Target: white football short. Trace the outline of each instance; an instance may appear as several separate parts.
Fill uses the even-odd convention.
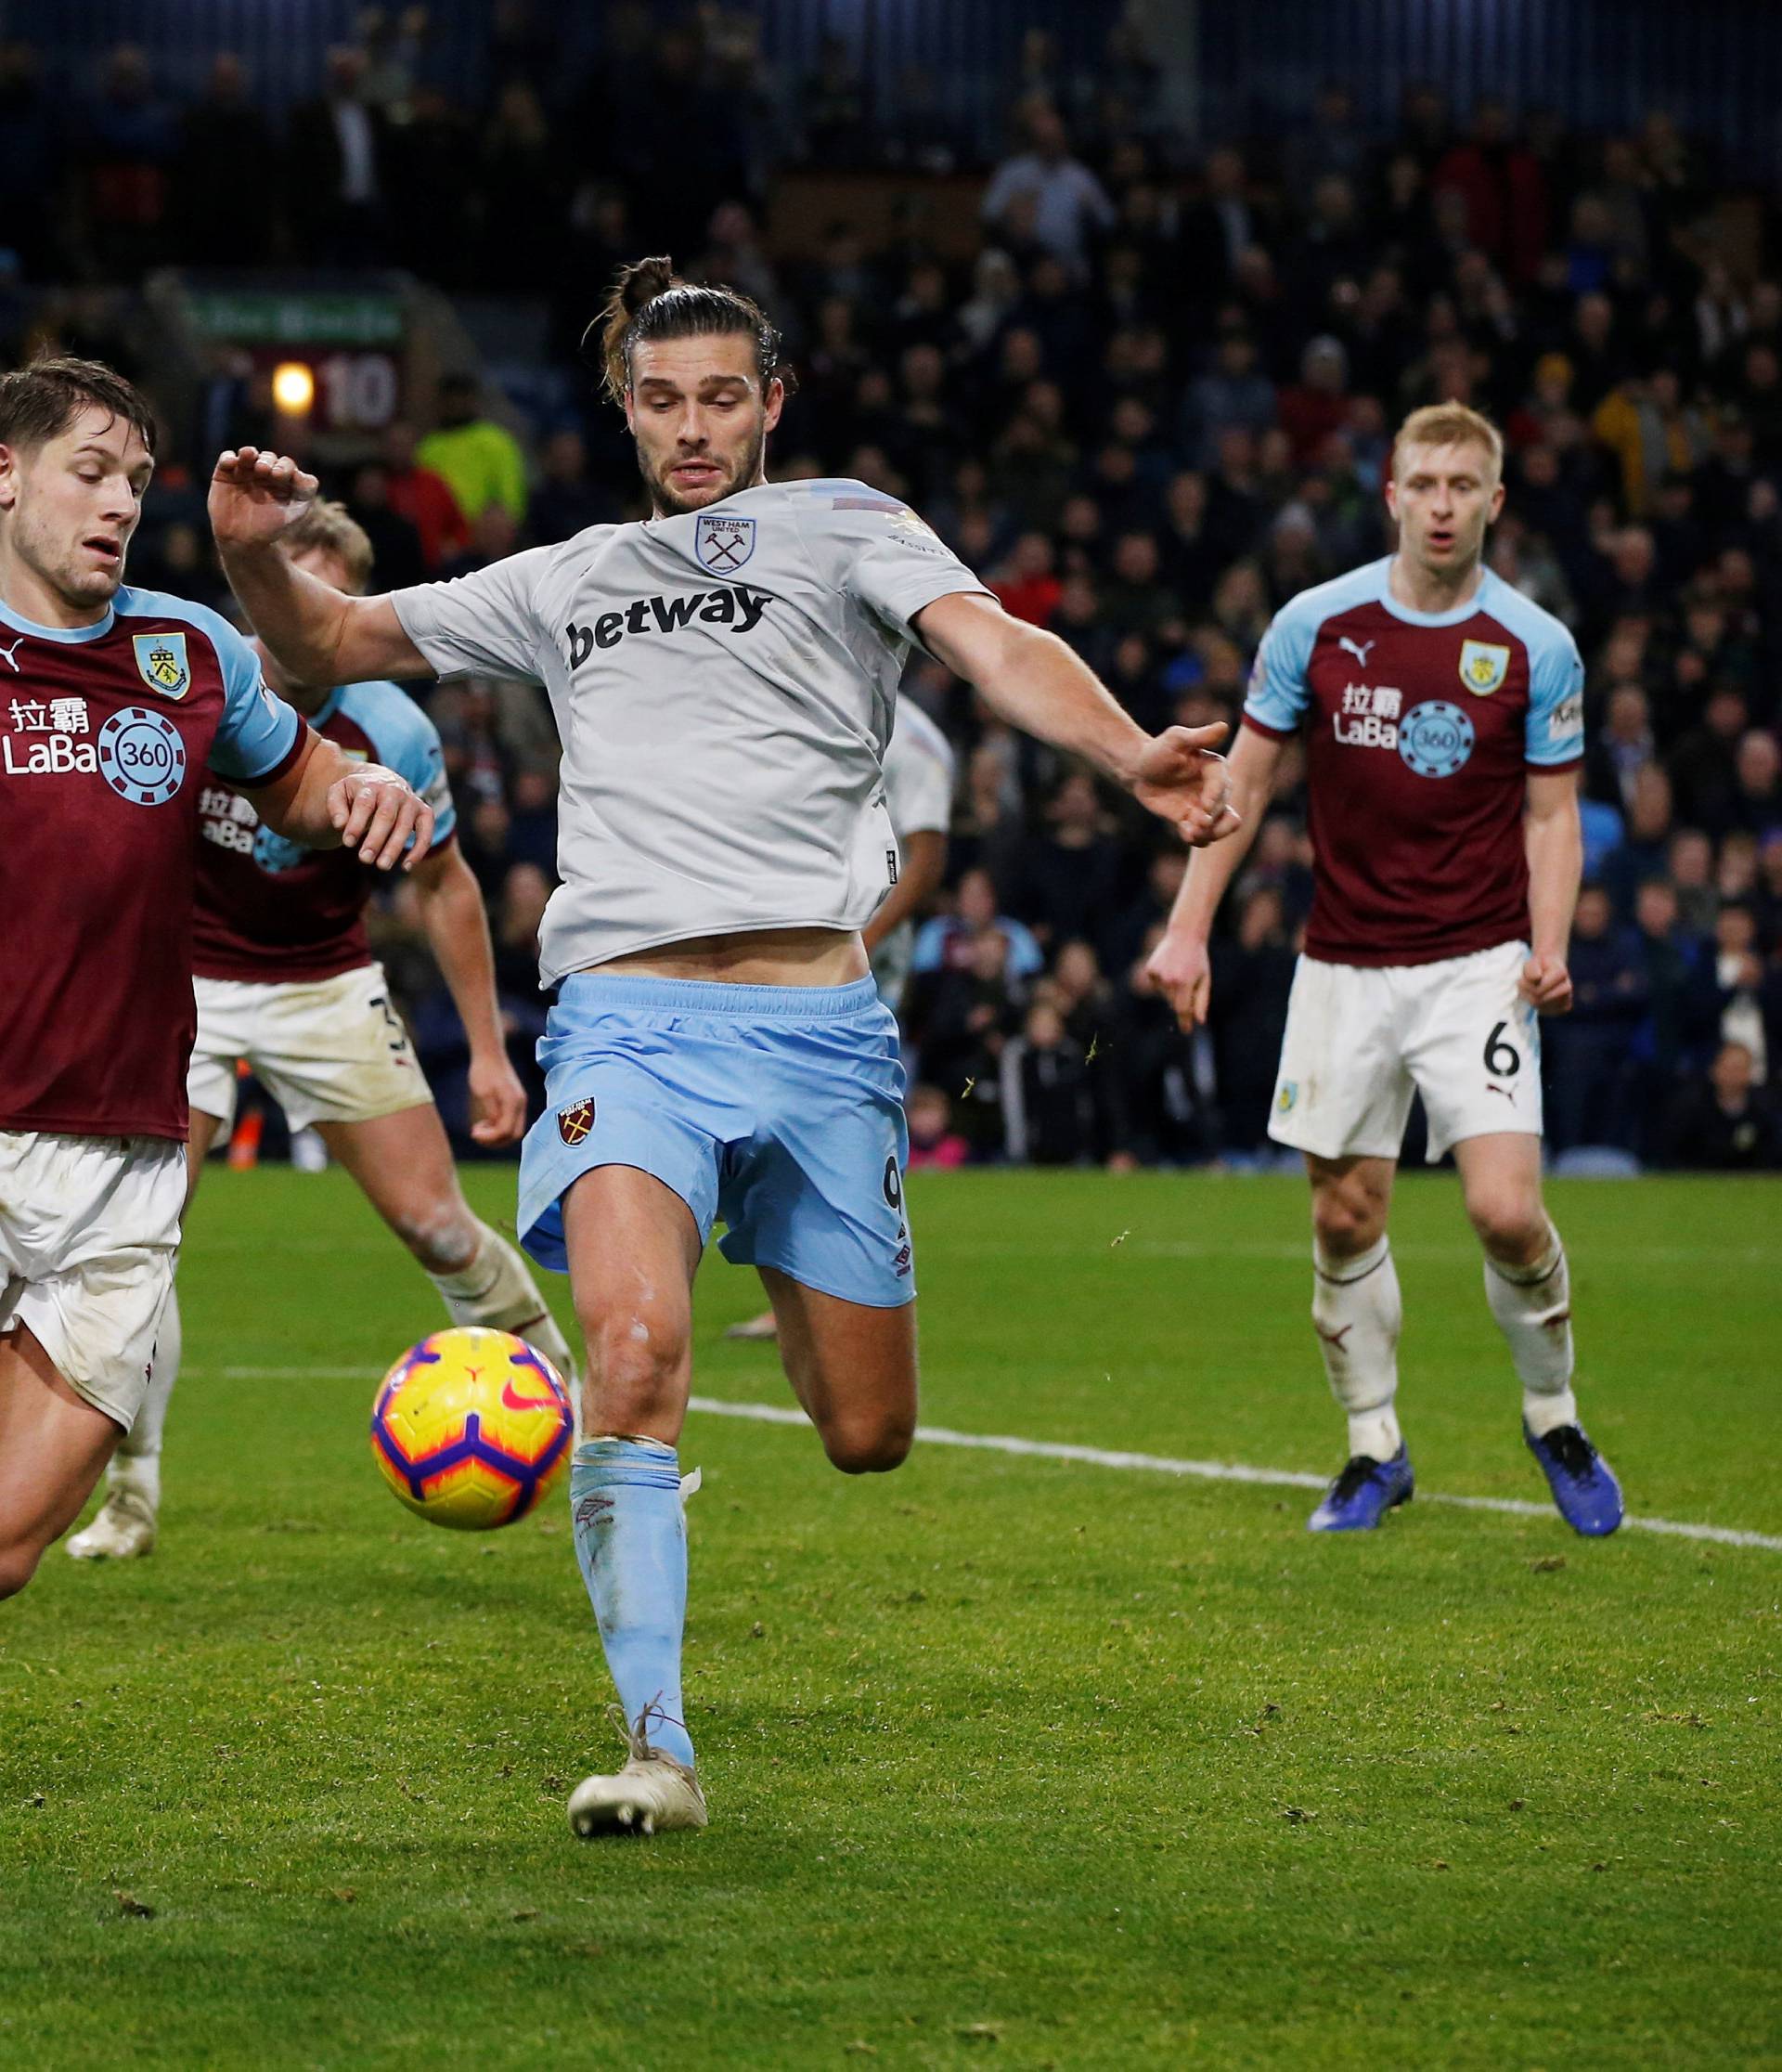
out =
[[[428,1102],[432,1097],[407,1030],[392,1002],[381,966],[374,963],[322,980],[273,983],[198,978],[194,981],[199,1031],[188,1069],[187,1096],[192,1107],[228,1125],[235,1109],[238,1060],[244,1060],[282,1108],[293,1132],[318,1122],[367,1120]]]
[[[1362,967],[1300,958],[1295,975],[1269,1131],[1273,1140],[1322,1158],[1399,1157],[1414,1094],[1421,1094],[1427,1117],[1430,1162],[1467,1137],[1504,1132],[1541,1135],[1543,1124],[1538,1019],[1517,991],[1529,945],[1510,942],[1465,956],[1414,965]]]
[[[187,1180],[186,1146],[168,1139],[0,1132],[0,1330],[23,1323],[36,1337],[64,1379],[87,1402],[126,1431],[133,1425],[145,1393],[157,1331],[174,1280]]]

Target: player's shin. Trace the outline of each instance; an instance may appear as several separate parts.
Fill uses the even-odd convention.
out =
[[[627,1725],[637,1735],[691,1768],[695,1758],[683,1717],[681,1656],[687,1587],[686,1534],[680,1473],[675,1447],[645,1438],[608,1436],[585,1440],[575,1453],[571,1482],[571,1508],[577,1557]]]
[[[1397,1381],[1396,1353],[1402,1315],[1401,1292],[1388,1237],[1383,1237],[1366,1252],[1344,1258],[1315,1243],[1312,1318],[1331,1390],[1348,1417],[1349,1454],[1385,1462],[1396,1456],[1401,1442],[1394,1407]]]
[[[521,1253],[494,1229],[478,1220],[472,1224],[478,1235],[478,1245],[467,1266],[455,1272],[428,1275],[440,1292],[454,1322],[504,1330],[524,1339],[545,1355],[564,1378],[572,1380],[575,1371],[569,1345],[549,1312]]]
[[[1547,1245],[1538,1261],[1521,1267],[1486,1257],[1484,1276],[1489,1306],[1508,1345],[1523,1391],[1523,1415],[1530,1433],[1537,1439],[1560,1427],[1577,1424],[1579,1412],[1571,1387],[1574,1359],[1568,1263],[1559,1235],[1549,1225]]]

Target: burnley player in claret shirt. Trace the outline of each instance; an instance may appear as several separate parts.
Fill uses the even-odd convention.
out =
[[[186,1067],[194,1036],[191,909],[200,792],[216,781],[252,795],[259,815],[282,836],[311,846],[356,848],[362,861],[386,870],[425,855],[433,811],[394,771],[350,760],[267,690],[248,643],[207,607],[123,585],[125,559],[153,467],[155,421],[143,396],[98,362],[47,357],[0,378],[0,900],[9,950],[6,1012],[0,1018],[0,1597],[23,1588],[46,1547],[73,1521],[142,1402],[158,1325],[172,1286],[186,1176]]]
[[[347,852],[313,850],[271,835],[246,796],[218,782],[201,790],[192,965],[199,1020],[186,1087],[190,1109],[188,1208],[208,1150],[234,1116],[238,1066],[244,1064],[283,1109],[292,1131],[313,1126],[433,1283],[453,1322],[510,1331],[539,1349],[565,1378],[574,1374],[570,1351],[517,1250],[466,1203],[439,1113],[368,936],[364,914],[375,883]],[[454,840],[456,818],[437,732],[422,710],[393,681],[311,687],[291,679],[257,647],[269,683],[348,757],[394,768],[434,809],[433,846],[410,880],[414,906],[466,1030],[471,1136],[491,1149],[516,1141],[525,1130],[525,1093],[507,1056],[486,916],[477,882]],[[92,1522],[63,1543],[75,1560],[138,1559],[157,1544],[162,1435],[183,1350],[177,1290],[163,1309],[148,1391],[136,1420],[109,1465],[107,1499]],[[372,570],[372,543],[340,503],[317,501],[281,537],[281,550],[298,565],[352,595],[364,592]]]
[[[1522,1384],[1523,1433],[1567,1522],[1586,1535],[1612,1533],[1623,1515],[1618,1483],[1578,1423],[1567,1256],[1542,1201],[1539,1015],[1569,1008],[1568,939],[1582,867],[1576,785],[1582,751],[1582,666],[1566,628],[1482,565],[1485,532],[1503,504],[1501,438],[1486,418],[1447,404],[1414,411],[1398,433],[1387,500],[1401,531],[1397,553],[1291,599],[1260,645],[1231,768],[1239,834],[1194,858],[1150,972],[1189,1030],[1207,1017],[1210,984],[1207,941],[1217,905],[1262,820],[1285,742],[1303,734],[1315,895],[1291,998],[1269,1133],[1303,1153],[1313,1190],[1313,1320],[1331,1387],[1348,1417],[1349,1460],[1310,1521],[1314,1531],[1368,1529],[1413,1494],[1413,1472],[1395,1411],[1401,1294],[1385,1226],[1412,1095],[1423,1096],[1431,1162],[1453,1149],[1468,1215],[1483,1247],[1485,1292]]]

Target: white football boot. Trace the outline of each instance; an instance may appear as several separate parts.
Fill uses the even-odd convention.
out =
[[[89,1526],[65,1542],[67,1552],[73,1559],[84,1560],[137,1559],[151,1553],[156,1540],[156,1509],[140,1491],[126,1485],[112,1487]]]
[[[575,1790],[568,1802],[567,1814],[572,1832],[584,1839],[608,1833],[642,1833],[705,1828],[708,1818],[703,1793],[692,1770],[661,1750],[652,1747],[644,1736],[651,1710],[647,1707],[634,1729],[626,1728],[629,1757],[617,1775],[590,1775]]]

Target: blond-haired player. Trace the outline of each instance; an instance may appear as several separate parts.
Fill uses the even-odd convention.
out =
[[[569,1350],[519,1252],[471,1211],[461,1191],[438,1109],[365,934],[364,913],[373,881],[345,852],[312,852],[278,836],[239,792],[210,783],[200,789],[193,960],[199,1024],[186,1085],[191,1118],[187,1206],[211,1146],[234,1114],[238,1061],[246,1060],[297,1129],[312,1124],[433,1282],[454,1321],[514,1331],[569,1374]],[[400,772],[434,810],[434,847],[411,875],[420,920],[467,1034],[472,1136],[491,1148],[517,1142],[526,1123],[524,1093],[507,1055],[481,889],[455,841],[455,814],[433,724],[397,684],[380,680],[321,688],[296,681],[260,648],[265,678],[348,760],[381,763]],[[144,1405],[109,1466],[107,1500],[91,1523],[66,1543],[74,1559],[129,1559],[149,1553],[157,1537],[163,1430],[182,1352],[177,1293],[163,1310]],[[355,596],[366,590],[374,557],[369,538],[341,503],[317,501],[280,540],[291,563]]]
[[[1567,1258],[1542,1200],[1538,1016],[1570,1006],[1566,951],[1582,858],[1575,784],[1582,750],[1582,667],[1568,629],[1482,565],[1485,532],[1504,504],[1501,437],[1486,417],[1454,404],[1413,412],[1397,436],[1386,500],[1400,530],[1397,553],[1294,597],[1277,615],[1260,646],[1231,766],[1237,835],[1195,855],[1151,970],[1187,1029],[1207,1018],[1210,986],[1207,941],[1216,909],[1260,822],[1285,741],[1303,732],[1316,888],[1283,1047],[1270,1134],[1303,1152],[1312,1188],[1315,1326],[1332,1390],[1349,1416],[1349,1461],[1309,1522],[1316,1531],[1375,1527],[1414,1486],[1394,1407],[1401,1300],[1386,1229],[1397,1159],[1414,1092],[1424,1098],[1431,1161],[1453,1150],[1467,1212],[1484,1250],[1486,1294],[1523,1385],[1523,1431],[1567,1522],[1588,1535],[1611,1533],[1622,1518],[1619,1484],[1577,1422]]]

